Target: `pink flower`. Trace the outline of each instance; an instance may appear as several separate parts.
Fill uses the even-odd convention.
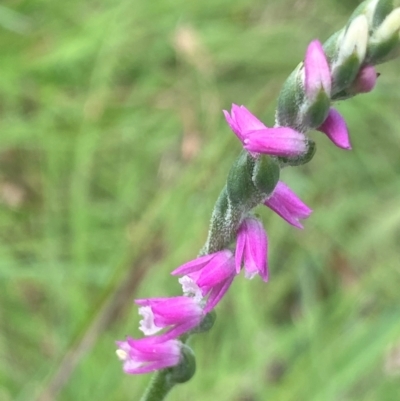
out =
[[[234,260],[232,252],[228,250],[223,250],[218,252],[200,257],[185,264],[174,270],[171,274],[176,275],[185,275],[179,281],[182,285],[184,293],[188,295],[194,295],[195,299],[208,296],[208,299],[204,311],[206,313],[210,312],[218,303],[229,288],[236,274]]]
[[[141,306],[138,313],[144,317],[140,322],[140,330],[146,335],[151,335],[156,333],[165,328],[171,328],[166,332],[157,338],[161,342],[177,337],[199,325],[204,315],[203,309],[199,302],[195,299],[184,296],[176,296],[178,297],[165,298],[143,299],[135,300],[135,303]]]
[[[329,139],[337,146],[344,149],[351,149],[351,145],[348,132],[347,126],[345,121],[338,111],[334,108],[330,108],[329,113],[323,124],[316,129],[326,134]]]
[[[305,92],[308,99],[311,103],[315,100],[321,90],[322,90],[330,97],[332,81],[330,69],[327,59],[321,44],[318,40],[314,40],[309,45],[306,52],[304,63],[305,75],[304,80]]]
[[[304,228],[298,220],[308,218],[312,211],[286,184],[281,181],[279,181],[272,195],[263,203],[275,212],[290,224],[298,228]]]
[[[236,272],[239,273],[243,262],[245,270],[245,276],[250,279],[254,277],[258,273],[265,282],[268,281],[267,252],[268,244],[267,235],[261,222],[255,218],[251,217],[247,217],[243,221],[240,226],[237,233],[237,240],[235,256]]]
[[[280,127],[268,128],[252,114],[247,108],[233,104],[231,110],[231,114],[224,110],[225,117],[230,127],[242,143],[245,149],[250,152],[267,154],[269,155],[289,157],[299,155],[303,153],[307,150],[307,142],[305,136],[301,133],[289,127]]]
[[[128,337],[126,341],[119,341],[115,343],[119,346],[116,352],[118,357],[123,363],[123,369],[125,373],[132,374],[139,374],[151,372],[173,366],[177,365],[180,361],[182,343],[177,340],[172,340],[161,342],[155,341],[154,337],[143,338],[138,340]]]

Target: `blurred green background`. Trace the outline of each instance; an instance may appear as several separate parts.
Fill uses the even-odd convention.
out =
[[[139,336],[137,308],[132,304],[133,298],[179,295],[180,286],[168,272],[195,256],[205,240],[210,212],[240,145],[225,123],[221,110],[230,108],[232,102],[245,105],[268,124],[272,124],[276,99],[284,79],[303,57],[308,42],[316,37],[323,41],[342,26],[360,1],[338,0],[206,0],[194,2],[179,0],[71,0],[67,2],[47,0],[4,0],[0,6],[0,401],[138,400],[151,376],[125,376],[115,355],[115,340],[129,335]],[[321,133],[312,133],[319,150],[311,163],[300,168],[284,170],[282,177],[314,210],[303,231],[296,230],[268,210],[259,208],[270,238],[270,283],[238,278],[218,309],[217,324],[210,333],[192,338],[199,371],[189,383],[174,388],[169,400],[289,401],[392,401],[398,398],[400,382],[400,184],[399,60],[377,68],[382,73],[375,91],[336,105],[350,126],[353,148],[351,152],[336,149]]]

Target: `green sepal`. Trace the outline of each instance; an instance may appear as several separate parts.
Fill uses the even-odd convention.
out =
[[[371,40],[368,45],[366,59],[366,63],[374,65],[380,64],[398,56],[400,51],[399,36],[399,32],[395,32],[389,39],[383,42],[375,43]]]
[[[191,330],[188,334],[202,333],[205,332],[209,331],[213,326],[215,322],[217,316],[215,311],[213,309],[211,312],[207,313],[198,326]]]
[[[393,7],[393,0],[380,0],[376,6],[374,11],[375,11],[373,18],[372,24],[372,28],[376,28],[376,26],[380,24],[387,15],[392,11]],[[367,8],[369,4],[373,0],[366,0],[359,5],[353,12],[350,17],[348,24],[350,24],[354,19],[360,15],[367,15]]]
[[[305,110],[304,115],[302,119],[304,126],[311,128],[316,128],[320,126],[325,120],[329,112],[330,105],[331,103],[330,98],[322,88],[321,89],[316,98],[311,105],[308,106]]]
[[[366,7],[370,0],[367,0],[363,2],[354,10],[349,19],[349,23],[353,20],[358,16],[366,13]]]
[[[316,151],[316,145],[314,141],[310,139],[308,139],[308,148],[306,153],[300,156],[292,158],[280,157],[276,158],[281,168],[288,166],[297,166],[305,164],[311,161]]]
[[[178,365],[167,369],[167,376],[170,383],[179,384],[184,383],[190,380],[194,376],[196,369],[196,363],[195,356],[191,348],[187,345],[183,344],[181,348],[181,359]]]
[[[234,205],[242,205],[244,206],[252,202],[251,201],[258,192],[252,181],[252,174],[254,166],[254,160],[247,151],[242,151],[238,158],[234,162],[228,174],[227,181],[227,191],[230,202]]]
[[[279,180],[280,172],[280,168],[275,158],[266,155],[262,155],[256,160],[255,164],[252,179],[254,184],[261,193],[268,196],[272,193],[276,186]]]
[[[214,209],[214,214],[215,214],[219,217],[223,218],[228,212],[229,206],[228,195],[226,186],[224,186],[215,204]]]
[[[359,71],[360,65],[360,61],[356,53],[353,53],[348,59],[339,66],[335,67],[333,78],[332,76],[333,81],[332,94],[335,94],[349,87],[356,77]]]
[[[352,93],[347,89],[345,89],[337,93],[332,96],[332,101],[345,100],[355,96],[356,94],[357,93]]]
[[[303,63],[300,63],[283,84],[282,89],[279,95],[276,114],[276,121],[278,126],[288,126],[294,129],[299,129],[299,124],[301,123],[300,114],[300,107],[304,101],[304,91],[301,79],[300,69],[303,68]]]
[[[233,234],[234,225],[240,220],[241,214],[240,210],[234,210],[237,212],[234,214],[229,201],[226,185],[225,185],[220,194],[217,200],[212,214],[208,236],[206,243],[199,253],[199,256],[219,251],[225,248],[229,243]]]
[[[329,37],[323,45],[324,52],[327,58],[330,65],[332,64],[337,57],[338,53],[338,41],[342,33],[343,29],[339,31],[338,31]]]

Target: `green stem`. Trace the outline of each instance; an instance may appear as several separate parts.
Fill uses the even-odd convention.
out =
[[[167,370],[160,370],[155,373],[145,392],[140,401],[160,401],[164,400],[169,391],[171,390],[174,385],[173,381],[169,379],[170,372]]]

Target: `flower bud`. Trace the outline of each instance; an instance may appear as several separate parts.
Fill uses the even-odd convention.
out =
[[[363,15],[359,15],[351,21],[338,44],[337,55],[332,65],[333,94],[339,92],[346,88],[352,83],[356,76],[360,66],[363,62],[365,58],[367,48],[368,36],[368,25],[367,18]]]
[[[400,27],[400,8],[396,8],[386,17],[380,26],[376,29],[369,42],[368,47],[368,52],[366,60],[369,64],[376,65],[396,57],[400,54],[400,39],[399,35]]]
[[[350,22],[358,16],[363,15],[367,18],[368,26],[372,29],[374,29],[381,24],[386,17],[393,9],[393,0],[365,0],[357,7],[350,17]]]
[[[314,40],[309,45],[306,52],[304,63],[304,79],[305,93],[308,101],[311,103],[319,96],[321,91],[325,92],[328,97],[330,97],[331,87],[331,78],[330,69],[323,49],[321,44],[318,40]]]
[[[308,46],[304,62],[304,83],[305,99],[300,109],[302,126],[306,128],[315,128],[321,124],[325,120],[330,106],[331,86],[331,74],[327,58],[320,42],[314,39]]]
[[[366,8],[366,12],[365,13],[368,19],[369,25],[374,29],[380,25],[388,15],[392,12],[393,8],[393,0],[373,0],[369,2]]]

